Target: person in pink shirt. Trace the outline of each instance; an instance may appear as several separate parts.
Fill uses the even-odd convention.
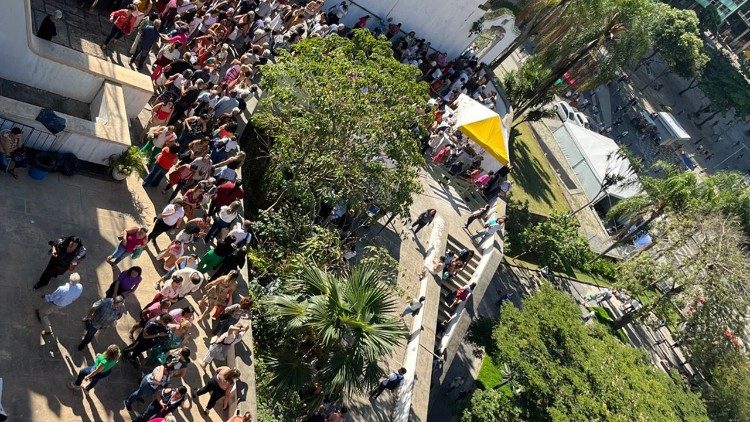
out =
[[[487,174],[485,174],[478,177],[475,181],[475,183],[478,187],[483,188],[490,182],[494,173],[495,172],[491,171]]]

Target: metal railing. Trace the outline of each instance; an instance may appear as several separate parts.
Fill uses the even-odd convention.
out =
[[[48,132],[43,131],[31,126],[20,123],[0,116],[0,131],[10,130],[14,127],[19,127],[22,131],[21,139],[24,146],[39,150],[50,150],[56,138],[56,136]]]

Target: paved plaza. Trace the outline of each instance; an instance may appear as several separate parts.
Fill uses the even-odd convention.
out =
[[[0,212],[5,216],[0,231],[0,253],[4,264],[0,268],[0,281],[6,292],[0,296],[0,307],[6,315],[0,322],[0,375],[4,380],[3,403],[11,421],[129,421],[133,417],[123,407],[122,400],[136,388],[142,375],[127,362],[122,362],[88,395],[66,388],[79,369],[92,363],[95,355],[113,343],[123,347],[129,343],[128,330],[135,323],[140,308],[155,295],[154,284],[162,272],[160,261],[155,268],[154,249],[152,245],[134,262],[128,257],[115,268],[104,260],[112,250],[122,229],[136,224],[150,226],[154,215],[153,201],[160,210],[167,198],[154,191],[145,192],[134,175],[124,184],[102,178],[52,174],[42,181],[31,180],[24,169],[18,169],[19,180],[0,173]],[[31,289],[47,262],[48,241],[64,235],[79,235],[89,253],[77,270],[82,276],[83,295],[60,314],[52,314],[51,319],[54,336],[40,337],[41,326],[35,316],[35,309],[43,304],[37,293]],[[119,271],[136,264],[144,268],[144,280],[135,295],[126,300],[127,313],[119,322],[116,330],[102,330],[84,353],[76,350],[83,328],[81,320],[91,303],[101,297]],[[172,380],[172,386],[186,384],[189,390],[200,387],[207,375],[195,365],[190,365],[185,380]],[[206,326],[199,323],[187,345],[202,358],[206,350]],[[194,404],[191,410],[182,414],[181,421],[226,420],[226,415],[219,416],[214,410],[205,418]],[[67,274],[53,281],[38,293],[50,293]],[[239,397],[250,400],[254,398],[244,396],[247,386],[241,386]],[[159,246],[166,247],[167,237],[161,236]],[[205,405],[208,396],[203,396],[200,401]],[[242,344],[237,349],[246,355]],[[137,403],[133,409],[142,410]]]

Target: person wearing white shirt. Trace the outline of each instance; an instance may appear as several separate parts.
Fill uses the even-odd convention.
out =
[[[204,280],[203,274],[197,270],[189,267],[177,270],[173,273],[173,277],[177,276],[181,277],[183,281],[176,290],[177,295],[175,302],[180,300],[193,293],[199,290]]]
[[[149,241],[156,245],[156,238],[160,235],[174,228],[184,216],[185,212],[183,207],[184,203],[180,198],[173,203],[166,206],[156,220],[154,226],[148,236]]]
[[[80,275],[77,273],[72,273],[66,283],[58,287],[53,293],[39,296],[46,302],[41,308],[36,310],[37,319],[42,323],[43,327],[42,335],[48,334],[52,334],[51,323],[48,316],[53,313],[59,312],[65,307],[69,305],[74,301],[79,298],[82,292],[82,285],[80,282]]]
[[[216,169],[214,172],[214,176],[219,180],[228,181],[226,180],[235,181],[237,177],[237,171],[225,165]]]
[[[241,222],[237,222],[233,228],[228,234],[229,237],[232,237],[233,241],[232,243],[235,248],[239,248],[245,246],[249,244],[252,238],[251,232],[251,223],[248,219]]]
[[[210,241],[220,233],[222,229],[228,228],[237,217],[241,203],[239,201],[235,201],[227,206],[222,206],[214,219],[214,223],[208,232],[204,240],[207,245]]]

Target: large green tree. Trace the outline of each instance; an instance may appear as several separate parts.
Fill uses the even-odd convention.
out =
[[[384,371],[380,363],[407,334],[403,322],[391,316],[396,306],[391,289],[382,278],[382,272],[372,266],[359,266],[342,276],[321,270],[312,264],[302,268],[298,276],[286,282],[282,293],[270,299],[270,313],[281,319],[280,326],[284,327],[282,338],[267,360],[269,370],[272,374],[268,384],[279,399],[297,392],[311,409],[326,397],[339,397],[343,394],[355,394],[375,385]],[[313,396],[305,390],[315,390],[314,385],[320,386],[321,391]]]
[[[581,323],[581,310],[568,295],[547,285],[524,301],[523,310],[508,305],[502,308],[499,323],[492,336],[497,344],[495,360],[509,367],[514,382],[521,390],[511,398],[511,407],[519,409],[521,420],[548,421],[708,421],[706,410],[699,397],[677,376],[675,380],[652,366],[641,350],[624,345],[599,324],[588,326]],[[463,420],[467,422],[497,420],[468,408],[465,412]],[[481,412],[487,414],[487,404],[494,402],[500,407],[508,406],[501,397],[495,397],[493,401],[485,400]]]
[[[699,31],[699,21],[694,11],[675,8],[661,2],[656,9],[658,18],[652,34],[653,46],[653,52],[647,59],[659,53],[664,59],[671,70],[680,76],[687,78],[695,78],[701,75],[709,57],[705,52],[703,43]]]
[[[373,201],[387,212],[406,215],[414,193],[419,190],[417,171],[423,160],[418,148],[419,124],[427,123],[428,117],[424,110],[428,96],[428,84],[418,82],[419,70],[394,60],[391,46],[387,41],[375,38],[367,30],[355,30],[351,39],[336,36],[308,38],[294,45],[291,53],[281,52],[275,63],[261,67],[261,84],[264,94],[252,119],[253,126],[272,139],[267,170],[264,176],[264,205],[274,207],[292,202],[304,214],[313,216],[320,204],[334,205],[345,200],[354,212],[363,212]]]
[[[736,119],[743,119],[750,116],[750,83],[740,71],[734,66],[730,60],[720,52],[715,50],[710,50],[710,59],[706,66],[699,84],[701,89],[711,101],[709,105],[699,110],[698,114],[713,109],[713,112],[696,124],[702,125],[720,113],[725,113],[734,109]]]
[[[579,224],[575,217],[567,213],[554,213],[542,222],[530,225],[523,229],[521,236],[524,243],[524,252],[530,252],[537,258],[540,264],[548,266],[554,269],[563,269],[582,268],[591,254],[588,242],[579,232]]]

